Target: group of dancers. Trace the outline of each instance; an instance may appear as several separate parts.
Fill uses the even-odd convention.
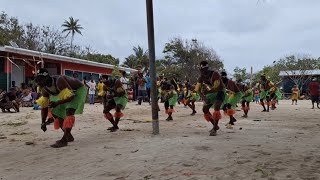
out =
[[[166,120],[173,121],[173,114],[179,98],[179,94],[183,93],[183,104],[192,110],[191,116],[197,113],[195,109],[195,102],[203,99],[203,110],[205,120],[212,123],[213,127],[210,132],[210,136],[216,136],[219,129],[219,121],[222,117],[220,110],[223,110],[224,114],[229,117],[228,128],[232,127],[236,121],[234,115],[237,104],[240,103],[244,114],[243,117],[247,118],[250,108],[250,103],[253,99],[253,89],[239,80],[235,81],[228,78],[226,72],[218,72],[210,69],[207,61],[200,62],[200,76],[195,86],[187,82],[179,86],[175,79],[169,81],[165,81],[160,79],[157,83],[158,87],[158,100],[161,98],[164,102],[165,111],[168,116]],[[75,114],[82,114],[84,106],[86,100],[87,90],[84,84],[80,81],[71,77],[63,76],[59,75],[51,77],[46,69],[38,69],[37,74],[36,81],[41,90],[41,97],[37,100],[37,104],[41,106],[41,116],[42,120],[41,129],[46,132],[46,125],[54,122],[54,129],[62,129],[63,133],[63,137],[50,146],[56,148],[67,146],[69,142],[74,141],[71,131],[75,122]],[[119,129],[118,125],[120,120],[124,116],[123,112],[128,101],[128,95],[119,79],[108,79],[104,81],[103,104],[104,108],[103,112],[104,116],[112,125],[108,130],[113,133]],[[281,94],[275,85],[263,75],[257,85],[260,90],[260,101],[263,108],[263,112],[269,112],[269,109],[275,109],[277,100]],[[110,110],[116,110],[113,115]],[[210,112],[211,108],[214,111]]]

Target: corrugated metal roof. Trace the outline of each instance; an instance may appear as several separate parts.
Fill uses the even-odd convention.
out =
[[[317,69],[313,70],[309,70],[303,71],[299,70],[289,71],[281,71],[279,72],[279,76],[287,76],[298,75],[302,73],[305,75],[320,75],[320,69]]]
[[[0,51],[8,52],[26,55],[39,57],[66,62],[70,62],[75,63],[82,64],[99,67],[103,67],[111,69],[114,69],[115,66],[110,64],[106,64],[92,61],[75,58],[58,55],[52,54],[36,51],[21,48],[17,48],[9,46],[1,46],[0,49]],[[132,72],[136,72],[137,70],[135,69],[123,67],[119,66],[119,69],[123,71]]]

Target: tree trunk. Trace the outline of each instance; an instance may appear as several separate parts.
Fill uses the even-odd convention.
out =
[[[71,43],[70,56],[73,52],[73,46],[74,34],[72,32]]]

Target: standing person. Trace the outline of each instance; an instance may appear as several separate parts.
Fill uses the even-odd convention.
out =
[[[92,76],[91,79],[88,83],[87,81],[87,84],[89,88],[89,93],[88,91],[89,95],[89,100],[90,104],[94,105],[95,101],[96,86],[96,82],[94,80]]]
[[[41,88],[41,92],[42,96],[37,100],[37,104],[41,106],[41,116],[42,120],[41,129],[46,132],[46,119],[48,116],[48,108],[52,108],[51,112],[54,118],[54,128],[57,129],[61,128],[63,131],[63,137],[50,147],[57,148],[67,146],[69,142],[75,141],[71,133],[75,120],[75,114],[82,114],[87,94],[87,90],[83,84],[79,80],[66,76],[50,76],[46,69],[40,69],[37,71],[36,84]]]
[[[219,128],[218,124],[221,117],[220,109],[225,97],[225,92],[224,94],[225,89],[220,75],[217,71],[209,70],[209,65],[207,61],[202,61],[200,64],[200,76],[197,83],[195,90],[195,92],[200,92],[201,90],[202,85],[204,85],[204,89],[205,99],[203,108],[204,116],[205,120],[212,123],[213,127],[211,131],[210,132],[210,136],[216,136],[217,134],[217,130],[219,130]],[[210,112],[210,108],[214,106],[214,111],[212,115]]]
[[[296,106],[297,104],[297,103],[299,95],[299,89],[297,85],[294,85],[293,89],[292,87],[292,96],[291,94],[292,106],[294,103],[294,101]]]
[[[99,101],[101,101],[102,104],[103,102],[102,103],[103,99],[103,98],[105,94],[103,93],[105,93],[104,88],[103,78],[102,76],[99,80],[99,82],[97,86],[98,93],[98,97]]]
[[[151,95],[151,84],[150,80],[149,71],[146,76],[146,86],[147,92],[148,100],[150,103]]]
[[[319,83],[315,77],[314,79],[313,77],[312,82],[309,83],[309,91],[311,98],[312,105],[312,109],[314,109],[314,103],[318,104],[317,105],[317,109],[318,107],[320,110],[319,101],[319,85],[320,87]]]
[[[120,78],[120,82],[121,82],[123,87],[125,91],[128,91],[129,78],[128,80],[127,75],[125,71],[122,72],[122,77]]]
[[[254,93],[254,99],[256,104],[258,104],[260,100],[260,92],[258,88],[255,88]]]
[[[139,100],[139,89],[138,91],[139,87],[138,80],[139,79],[139,75],[142,74],[141,70],[139,69],[137,73],[135,73],[132,79],[133,83],[134,97],[134,101]]]
[[[142,102],[145,98],[146,100],[147,93],[146,84],[146,80],[143,75],[142,72],[139,72],[138,76],[139,76],[137,80],[138,88],[138,104],[136,105],[141,105]],[[150,103],[150,99],[148,102]]]

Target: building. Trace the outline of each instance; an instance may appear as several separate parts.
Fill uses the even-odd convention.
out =
[[[21,83],[30,83],[34,78],[34,72],[42,66],[47,69],[51,75],[64,75],[71,76],[75,73],[77,73],[80,81],[87,77],[88,79],[91,75],[96,81],[100,77],[104,75],[111,75],[115,65],[101,63],[80,59],[46,53],[8,46],[0,46],[0,89],[7,90],[11,87],[13,80],[16,84],[16,86],[20,86]],[[119,71],[125,71],[129,73],[135,72],[138,70],[123,67],[119,67]]]
[[[301,74],[301,71],[298,70],[294,71],[280,71],[279,76],[280,76],[282,80],[282,84],[283,92],[286,93],[291,94],[291,90],[292,88],[295,84],[291,79],[291,78],[296,79],[300,79],[300,83],[297,85],[301,86],[301,84],[303,84],[302,89],[302,93],[304,94],[308,92],[308,85],[312,78],[317,78],[318,81],[320,81],[320,69],[316,69],[314,70],[307,70],[303,72],[303,77],[299,74]],[[301,83],[302,82],[304,83]]]

